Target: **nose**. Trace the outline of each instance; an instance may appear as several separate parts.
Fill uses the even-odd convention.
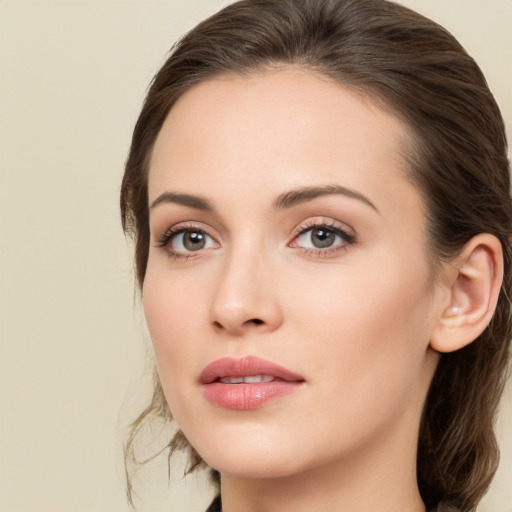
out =
[[[269,261],[260,255],[252,257],[245,252],[239,251],[228,256],[218,278],[212,301],[210,314],[212,324],[217,331],[237,336],[242,336],[250,332],[256,333],[266,333],[274,331],[282,324],[283,318],[278,298],[278,283],[273,277],[272,266]]]

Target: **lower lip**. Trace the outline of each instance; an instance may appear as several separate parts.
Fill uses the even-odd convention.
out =
[[[202,385],[207,399],[213,404],[227,409],[244,410],[256,409],[275,399],[285,396],[297,390],[302,386],[303,382],[295,381],[291,382],[287,381],[273,381],[269,382],[227,384],[219,382],[214,382]]]

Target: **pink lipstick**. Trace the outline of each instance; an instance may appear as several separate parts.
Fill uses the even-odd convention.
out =
[[[228,358],[219,359],[211,363],[201,372],[199,380],[203,387],[206,398],[213,404],[223,408],[245,410],[258,408],[270,401],[289,394],[301,388],[306,379],[301,376],[269,361],[252,356],[247,356],[240,359]]]

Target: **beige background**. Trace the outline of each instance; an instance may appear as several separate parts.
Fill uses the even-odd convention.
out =
[[[146,87],[172,42],[187,29],[228,2],[217,0],[179,0],[157,1],[131,0],[0,0],[0,337],[0,511],[5,512],[126,512],[121,444],[125,426],[148,392],[146,352],[148,345],[139,308],[134,297],[130,253],[122,235],[118,217],[118,190],[130,136]],[[507,120],[508,131],[512,134],[512,0],[410,0],[405,2],[449,27],[481,64]],[[157,461],[140,476],[141,511],[202,511],[209,499],[209,490],[202,479],[191,478],[167,488],[165,462]],[[500,421],[503,455],[502,467],[480,512],[512,512],[512,400],[510,391]]]

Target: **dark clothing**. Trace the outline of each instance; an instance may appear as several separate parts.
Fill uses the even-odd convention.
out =
[[[222,512],[221,505],[220,495],[215,498],[206,511],[207,512]]]
[[[222,512],[220,495],[215,498],[206,511],[207,512]],[[453,508],[445,506],[441,504],[435,509],[433,509],[429,512],[455,512],[457,511]]]

